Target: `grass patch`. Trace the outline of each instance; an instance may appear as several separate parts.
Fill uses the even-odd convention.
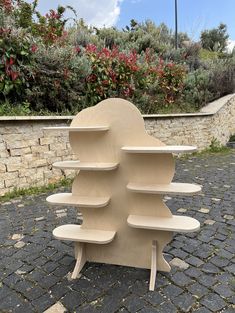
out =
[[[226,146],[221,145],[217,139],[213,139],[209,147],[199,152],[195,152],[191,154],[185,154],[181,157],[184,158],[189,158],[193,156],[198,157],[206,155],[215,154],[225,154],[230,153],[232,149]]]
[[[27,188],[18,188],[20,189],[15,188],[13,191],[9,192],[8,192],[3,196],[0,197],[0,202],[4,202],[18,197],[30,195],[35,195],[46,192],[51,191],[52,191],[57,188],[62,187],[67,187],[71,186],[73,179],[69,178],[63,178],[57,182],[53,183],[49,183],[48,185],[40,186],[35,186]]]

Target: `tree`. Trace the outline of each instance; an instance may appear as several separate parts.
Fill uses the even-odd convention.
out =
[[[225,24],[221,23],[220,24],[217,28],[214,28],[210,30],[206,30],[202,32],[201,33],[201,38],[200,36],[202,47],[205,49],[212,51],[223,52],[225,49],[227,44],[227,40],[229,37],[228,33],[227,32],[227,27]]]

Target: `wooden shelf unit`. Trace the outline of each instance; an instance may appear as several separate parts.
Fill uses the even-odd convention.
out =
[[[78,172],[72,186],[72,193],[60,193],[49,196],[47,200],[51,205],[77,206],[83,215],[83,225],[70,224],[59,226],[53,230],[54,237],[60,240],[74,241],[76,263],[71,277],[75,280],[87,261],[151,269],[149,289],[154,290],[157,270],[169,272],[171,267],[164,258],[163,249],[172,239],[172,235],[174,231],[186,233],[199,230],[201,224],[191,217],[172,215],[162,197],[148,196],[142,194],[167,194],[192,195],[201,191],[201,185],[171,182],[174,175],[175,161],[172,154],[177,153],[190,153],[196,151],[196,146],[178,145],[167,146],[157,139],[147,134],[143,118],[137,108],[127,100],[115,98],[105,100],[94,106],[81,111],[74,118],[70,126],[54,127],[45,127],[44,130],[53,131],[68,131],[71,148],[79,159],[90,161],[69,160],[56,162],[52,166],[61,169],[67,169],[80,170],[85,172]],[[116,162],[95,162],[99,160],[111,160]],[[139,195],[130,195],[127,191],[139,193]],[[91,189],[93,194],[103,196],[88,196]],[[130,205],[133,212],[137,214],[128,215],[130,211]],[[136,183],[143,181],[152,183]],[[137,182],[133,181],[135,176]],[[111,171],[107,175],[106,171]]]
[[[200,192],[201,190],[201,185],[183,183],[179,183],[161,184],[153,184],[133,183],[128,183],[127,188],[129,190],[133,192],[143,193],[156,194],[162,194],[183,195],[192,195]]]
[[[72,193],[57,193],[59,194],[54,194],[47,197],[46,201],[52,205],[76,206],[80,207],[89,208],[99,208],[104,207],[109,203],[110,199],[109,197],[105,197],[85,196],[80,196],[72,195]]]

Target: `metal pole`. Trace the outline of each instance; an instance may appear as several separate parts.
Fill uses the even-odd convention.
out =
[[[178,20],[177,5],[177,0],[175,0],[175,49],[178,49]]]

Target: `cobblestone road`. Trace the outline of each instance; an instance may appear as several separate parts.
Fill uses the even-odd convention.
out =
[[[176,180],[190,183],[194,182],[204,185],[202,194],[191,197],[166,197],[167,204],[175,214],[183,214],[197,218],[201,223],[201,229],[199,233],[183,234],[176,234],[173,240],[165,251],[167,259],[172,263],[172,271],[168,273],[158,273],[156,291],[148,292],[149,271],[126,267],[89,263],[84,267],[80,280],[70,281],[70,273],[74,266],[72,245],[52,239],[52,230],[56,225],[81,222],[75,208],[64,209],[64,207],[49,208],[45,200],[46,194],[27,197],[1,204],[0,225],[0,312],[37,312],[58,313],[66,311],[83,313],[104,312],[110,313],[117,312],[138,312],[142,313],[163,312],[169,313],[180,312],[195,312],[200,313],[217,312],[234,313],[235,269],[234,211],[235,207],[235,151],[222,155],[223,154],[193,157],[177,160]]]

